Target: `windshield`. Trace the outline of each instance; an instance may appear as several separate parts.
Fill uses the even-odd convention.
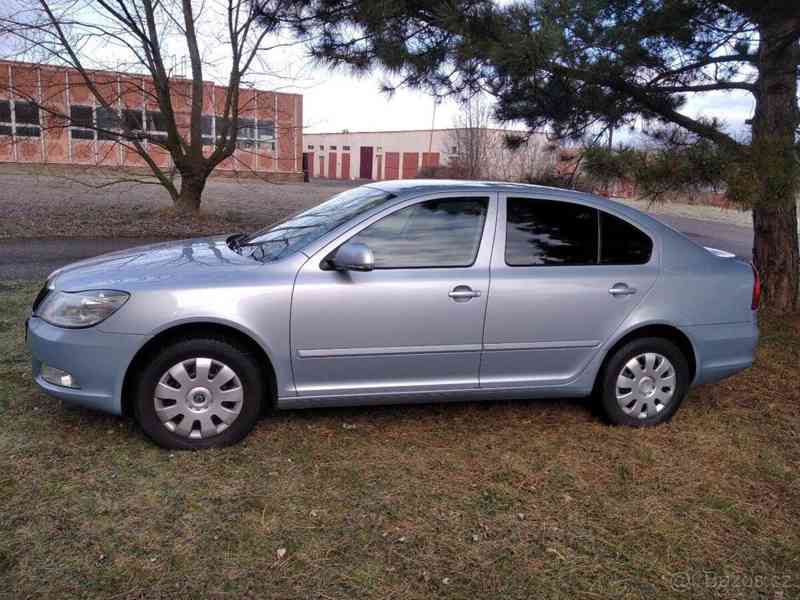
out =
[[[248,253],[258,260],[275,260],[305,247],[359,214],[370,210],[394,198],[394,194],[375,188],[361,186],[338,194],[322,204],[300,213],[282,222],[246,236],[229,238],[229,243],[233,249],[241,253]]]

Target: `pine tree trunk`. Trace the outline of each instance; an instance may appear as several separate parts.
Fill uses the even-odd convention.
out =
[[[758,206],[753,209],[754,231],[754,261],[762,278],[765,302],[769,308],[781,311],[790,311],[798,309],[798,293],[800,262],[798,255],[797,211],[794,198],[789,198],[787,202],[777,206],[772,205]]]
[[[183,174],[181,178],[181,185],[179,194],[175,200],[175,206],[178,211],[184,213],[194,213],[198,211],[201,203],[202,194],[206,183],[206,176],[193,174]]]
[[[798,125],[797,84],[797,68],[800,61],[800,49],[796,43],[786,43],[792,24],[781,21],[762,24],[760,28],[759,67],[752,143],[753,157],[759,191],[754,201],[754,260],[763,280],[765,301],[771,309],[786,311],[797,310],[800,275],[800,254],[798,250],[797,212],[796,203],[800,173],[795,145],[795,132]]]

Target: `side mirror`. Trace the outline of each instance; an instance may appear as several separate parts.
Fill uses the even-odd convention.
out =
[[[334,269],[344,271],[371,271],[374,267],[374,257],[368,246],[362,243],[356,242],[348,242],[338,249],[330,262]]]

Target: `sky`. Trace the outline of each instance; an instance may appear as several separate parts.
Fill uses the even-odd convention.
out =
[[[423,92],[411,90],[399,90],[391,98],[380,92],[380,85],[383,78],[379,73],[366,77],[355,77],[342,70],[331,71],[323,67],[316,67],[307,71],[297,85],[290,85],[287,89],[304,94],[304,114],[305,128],[308,133],[337,132],[346,129],[353,131],[428,129],[433,123],[437,129],[451,127],[459,111],[458,104],[453,101],[445,101],[437,107],[434,121],[434,103],[431,97]],[[754,103],[751,95],[745,92],[711,92],[691,96],[682,112],[692,117],[716,117],[724,121],[728,129],[735,134],[742,134],[748,129],[744,121],[752,116]],[[627,130],[615,133],[615,138],[621,141],[631,137]]]
[[[458,112],[458,105],[453,101],[444,101],[436,107],[432,98],[425,93],[406,89],[399,90],[390,97],[380,91],[381,77],[377,75],[359,78],[340,72],[331,72],[320,67],[313,72],[313,83],[296,87],[296,91],[304,95],[304,118],[306,130],[310,133],[337,132],[346,129],[353,131],[399,130],[439,128],[452,127]]]

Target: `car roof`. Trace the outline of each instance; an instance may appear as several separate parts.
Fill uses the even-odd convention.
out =
[[[453,191],[463,190],[468,191],[477,191],[484,190],[513,192],[514,191],[531,193],[531,191],[544,190],[570,192],[570,190],[522,183],[486,181],[442,179],[407,179],[405,180],[383,180],[366,184],[371,187],[375,187],[385,191],[397,193],[422,192],[434,192],[446,189]]]
[[[365,185],[402,196],[442,192],[477,192],[481,191],[490,192],[526,194],[526,196],[540,194],[542,199],[576,201],[593,207],[623,214],[638,223],[656,228],[665,227],[664,223],[639,210],[622,203],[597,195],[575,190],[530,184],[508,182],[436,179],[410,179],[406,180],[383,180]]]

